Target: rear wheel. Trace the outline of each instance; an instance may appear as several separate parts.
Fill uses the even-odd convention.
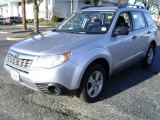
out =
[[[141,62],[143,67],[145,68],[149,68],[151,65],[153,61],[155,53],[155,48],[152,43],[149,47],[145,57]]]
[[[80,98],[84,101],[88,103],[96,102],[96,101],[100,100],[101,97],[105,89],[106,85],[106,80],[107,76],[105,70],[102,65],[98,64],[94,64],[90,66],[86,71],[83,77],[82,83],[84,80],[85,82],[85,83],[83,87],[83,89],[81,93]]]

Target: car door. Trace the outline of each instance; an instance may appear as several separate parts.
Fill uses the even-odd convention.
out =
[[[127,63],[132,55],[132,51],[133,47],[131,43],[132,35],[130,35],[130,32],[128,35],[124,35],[112,36],[111,39],[111,45],[108,46],[108,48],[112,56],[113,65],[113,69],[119,68],[119,67],[124,65],[127,64]],[[124,12],[120,14],[118,18],[117,23],[116,23],[114,28],[115,30],[120,21],[119,20],[120,17],[124,17],[125,21],[125,24],[129,27],[130,31],[132,30],[132,26],[130,12]]]
[[[131,39],[133,47],[134,46],[132,50],[132,54],[133,58],[140,58],[140,55],[141,57],[144,51],[145,46],[146,48],[147,42],[149,37],[148,36],[149,32],[148,34],[148,29],[146,27],[146,23],[143,15],[141,11],[132,11],[131,13],[133,24],[133,30],[130,34],[132,35],[132,39]]]

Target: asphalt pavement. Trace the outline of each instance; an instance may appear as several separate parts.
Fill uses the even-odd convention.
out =
[[[6,38],[9,34],[9,33],[5,34],[0,34],[0,120],[54,120],[52,119],[61,120],[65,120],[69,119],[70,120],[74,119],[89,120],[160,120],[160,62],[159,64],[160,58],[160,45],[157,49],[157,53],[154,60],[152,67],[148,70],[144,70],[139,63],[135,64],[124,70],[114,75],[109,82],[108,87],[106,91],[106,94],[102,100],[96,103],[92,104],[87,104],[82,102],[78,99],[76,97],[72,98],[64,96],[59,96],[47,95],[42,93],[38,93],[31,90],[25,87],[23,87],[18,84],[11,79],[9,74],[6,73],[3,68],[3,61],[10,46],[18,41],[7,41]]]

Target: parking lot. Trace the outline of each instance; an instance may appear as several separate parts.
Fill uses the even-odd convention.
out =
[[[18,41],[7,41],[6,38],[10,33],[0,34],[0,120],[50,120],[54,119],[65,120],[79,119],[86,120],[102,120],[100,119],[110,120],[160,120],[160,58],[160,45],[157,49],[157,53],[152,67],[148,70],[144,70],[139,63],[135,64],[124,70],[114,75],[110,80],[104,98],[100,101],[96,103],[92,104],[87,104],[82,102],[78,99],[76,97],[72,98],[64,96],[53,96],[35,92],[25,87],[21,86],[12,80],[8,74],[4,71],[3,66],[3,61],[7,52],[9,47]],[[1,27],[0,32],[8,28]],[[16,27],[12,29],[17,29]],[[157,33],[160,35],[160,32]]]

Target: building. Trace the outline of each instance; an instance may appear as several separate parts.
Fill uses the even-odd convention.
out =
[[[72,11],[76,11],[81,8],[89,5],[93,5],[93,0],[42,0],[44,1],[40,4],[39,11],[39,18],[42,18],[49,19],[53,16],[58,16],[56,17],[64,18],[71,14]],[[18,16],[22,16],[22,13],[21,0],[0,0],[0,17]],[[33,19],[33,7],[32,0],[26,0],[26,18],[29,19]],[[107,2],[111,2],[111,0],[101,0],[101,1],[105,3],[107,1]],[[74,2],[71,2],[72,1]]]

